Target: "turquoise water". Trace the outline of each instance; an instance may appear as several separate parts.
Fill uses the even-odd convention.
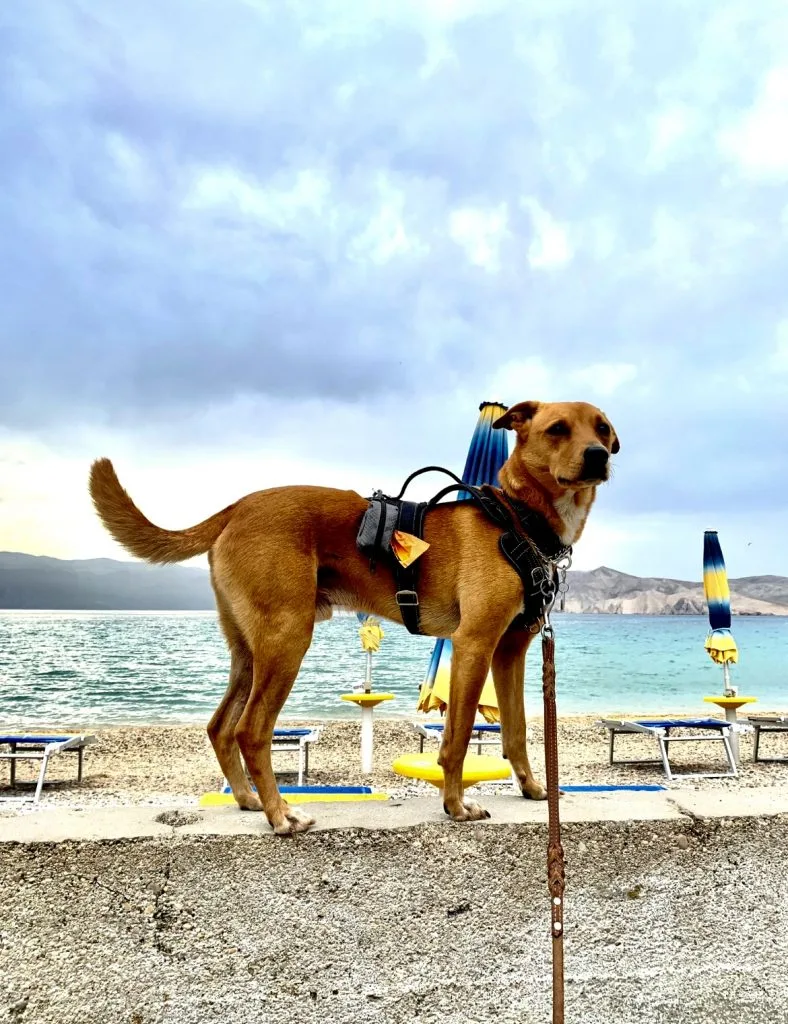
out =
[[[39,612],[0,612],[0,722],[28,723],[207,722],[223,692],[230,660],[213,613]],[[705,618],[575,615],[556,616],[559,711],[563,713],[613,714],[617,712],[704,711],[702,696],[722,691],[722,674],[702,649],[707,627]],[[338,699],[364,677],[365,664],[354,616],[320,624],[283,714],[292,717],[352,717],[356,710]],[[742,658],[733,671],[740,692],[759,697],[759,710],[788,709],[788,618],[742,618],[733,623]],[[410,637],[402,627],[384,623],[385,639],[373,663],[374,688],[395,693],[398,699],[387,705],[386,714],[412,715],[433,642],[430,638]],[[541,705],[539,644],[535,642],[528,658],[526,693],[532,712]]]

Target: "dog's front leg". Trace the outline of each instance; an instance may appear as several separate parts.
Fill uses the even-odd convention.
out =
[[[453,649],[447,719],[438,760],[444,775],[444,810],[456,821],[478,820],[489,817],[489,813],[477,802],[464,799],[464,788],[462,782],[463,763],[467,752],[479,700],[490,666],[491,652],[488,638],[464,638],[456,633],[452,639]]]
[[[518,630],[505,633],[495,651],[492,661],[493,676],[501,721],[503,750],[518,780],[523,797],[541,800],[546,798],[546,788],[534,777],[527,754],[526,725],[524,701],[525,661],[527,650],[534,635],[527,630]]]

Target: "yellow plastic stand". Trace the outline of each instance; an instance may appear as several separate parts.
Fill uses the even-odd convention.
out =
[[[748,703],[757,702],[757,698],[753,697],[736,695],[731,697],[723,696],[707,696],[703,698],[704,702],[714,703],[724,710],[731,709],[735,712],[741,707]]]
[[[717,695],[703,697],[704,702],[713,703],[725,711],[725,719],[733,725],[730,736],[732,752],[735,763],[738,767],[740,761],[739,736],[736,726],[738,721],[737,711],[740,707],[753,702],[757,702],[757,698],[753,697],[737,695],[733,696]]]
[[[502,780],[511,777],[511,767],[507,760],[489,755],[469,754],[464,759],[462,778],[463,787],[467,788],[479,782]],[[437,762],[438,755],[434,753],[415,753],[401,756],[392,763],[392,770],[401,776],[425,780],[442,790],[444,782],[443,768]]]
[[[396,695],[389,693],[378,693],[361,691],[341,695],[342,700],[353,703],[360,707],[361,713],[361,771],[367,775],[373,771],[373,725],[372,720],[373,708],[382,702],[394,699]]]
[[[351,693],[340,695],[342,700],[355,703],[361,707],[368,707],[373,708],[383,701],[395,699],[395,695],[390,693],[373,693],[359,692],[357,693]]]

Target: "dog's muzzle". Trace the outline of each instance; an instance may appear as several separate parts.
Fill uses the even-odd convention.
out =
[[[600,445],[590,445],[584,452],[582,469],[580,477],[581,481],[589,481],[602,480],[606,479],[609,461],[609,454],[606,448]]]

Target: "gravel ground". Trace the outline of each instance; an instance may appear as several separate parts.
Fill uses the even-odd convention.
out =
[[[175,799],[193,803],[203,792],[217,789],[222,779],[203,726],[181,726],[91,727],[90,723],[44,723],[38,731],[83,731],[96,734],[98,742],[85,753],[85,783],[77,788],[71,757],[54,758],[46,778],[58,784],[45,788],[46,804],[61,803],[76,807],[140,804],[172,804]],[[310,784],[370,784],[397,797],[436,792],[429,784],[403,780],[389,769],[394,759],[404,752],[418,751],[418,738],[405,720],[380,718],[375,725],[375,771],[370,778],[361,774],[359,762],[359,727],[356,722],[328,721],[319,742],[310,749]],[[562,783],[666,783],[660,765],[609,767],[607,763],[607,734],[594,725],[594,717],[564,717],[558,725]],[[751,737],[743,736],[741,745],[743,770],[736,787],[783,785],[788,777],[786,765],[751,763]],[[678,744],[670,756],[681,769],[725,767],[716,745]],[[640,737],[618,737],[615,756],[623,758],[655,756],[655,744]],[[538,776],[543,778],[542,721],[534,715],[529,722],[529,747],[531,762]],[[731,786],[730,780],[695,780],[676,784],[683,787],[710,789]],[[776,753],[785,749],[784,737],[764,739],[764,753]],[[295,764],[295,755],[276,754],[275,769],[286,770]],[[7,795],[7,769],[0,767],[0,795]],[[33,768],[20,764],[19,779],[34,779]],[[500,747],[486,747],[487,753],[500,753]],[[438,744],[427,742],[427,749],[437,750]],[[293,782],[295,778],[285,775],[282,781]]]
[[[347,830],[281,840],[269,835],[228,839],[178,836],[158,840],[0,846],[0,888],[4,900],[0,932],[0,1019],[25,1024],[70,1020],[78,1024],[169,1024],[310,1022],[460,1024],[493,1020],[526,1024],[550,1021],[548,903],[544,878],[544,830],[530,826],[445,824],[386,832]],[[788,904],[785,875],[788,817],[757,819],[564,826],[568,863],[566,958],[568,1024],[777,1024],[788,1019]]]

